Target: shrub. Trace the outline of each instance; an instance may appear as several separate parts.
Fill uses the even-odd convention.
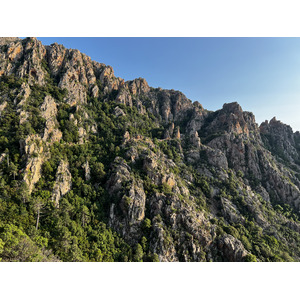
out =
[[[248,254],[244,259],[245,262],[257,262],[256,256],[252,254]]]

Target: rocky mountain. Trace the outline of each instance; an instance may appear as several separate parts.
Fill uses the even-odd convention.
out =
[[[0,256],[3,261],[259,261],[300,261],[300,134],[274,118],[258,126],[252,113],[243,111],[238,103],[226,103],[220,110],[213,112],[205,109],[197,102],[191,102],[182,92],[149,87],[145,79],[140,78],[130,81],[115,77],[112,67],[93,61],[86,55],[58,44],[46,46],[35,38],[0,38]]]

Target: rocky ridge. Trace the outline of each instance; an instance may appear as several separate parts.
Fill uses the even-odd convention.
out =
[[[4,83],[0,96],[0,119],[13,110],[18,124],[22,129],[15,138],[19,145],[19,181],[27,184],[29,192],[34,199],[42,183],[51,195],[48,199],[58,210],[62,210],[69,195],[87,200],[80,216],[83,227],[94,216],[86,205],[104,205],[103,212],[107,225],[133,247],[143,244],[150,256],[155,254],[160,261],[200,261],[299,260],[299,248],[300,172],[299,167],[300,143],[299,132],[294,133],[290,127],[274,119],[258,125],[252,113],[243,111],[238,103],[225,103],[222,109],[214,112],[205,110],[198,102],[191,102],[182,92],[149,87],[145,79],[141,78],[128,81],[115,77],[112,67],[93,61],[86,55],[58,44],[45,46],[35,38],[19,39],[1,38],[0,43],[0,78]],[[4,166],[6,152],[3,146],[0,165]],[[15,83],[12,78],[17,78],[20,82]],[[100,151],[106,151],[102,158]],[[42,180],[52,182],[48,185]]]

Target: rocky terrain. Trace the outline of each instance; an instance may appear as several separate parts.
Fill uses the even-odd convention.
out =
[[[46,46],[35,38],[0,38],[0,258],[4,261],[170,261],[300,261],[300,134],[274,118],[258,126],[252,113],[243,111],[238,103],[225,103],[221,109],[214,112],[204,109],[200,103],[191,101],[179,91],[149,87],[144,78],[128,81],[115,77],[112,67],[93,61],[86,55],[58,44]]]

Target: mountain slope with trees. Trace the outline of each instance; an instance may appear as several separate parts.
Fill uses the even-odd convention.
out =
[[[145,79],[140,78],[130,81],[115,77],[112,67],[91,60],[87,55],[57,44],[45,46],[35,38],[0,38],[0,259],[4,261],[300,261],[300,224],[299,220],[300,188],[300,134],[274,118],[258,126],[252,113],[243,111],[238,103],[225,103],[222,109],[214,112],[204,109],[201,104],[189,100],[179,91],[149,87]]]

